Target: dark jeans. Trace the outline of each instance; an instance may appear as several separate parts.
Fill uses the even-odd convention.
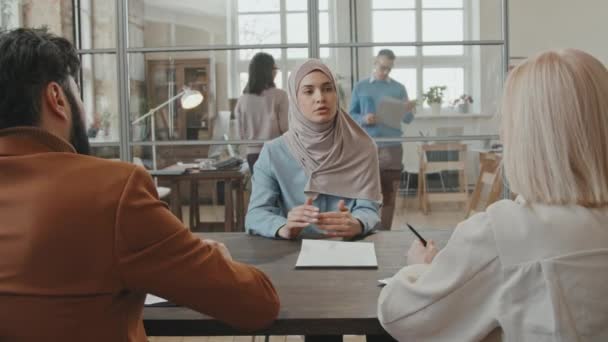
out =
[[[246,157],[250,172],[253,176],[253,170],[254,165],[257,160],[259,156],[259,154],[257,153],[253,153],[251,154],[247,154],[247,156]]]
[[[380,230],[389,230],[391,229],[394,213],[396,197],[401,177],[401,170],[380,170],[381,184],[381,188],[383,199],[383,205],[381,211],[381,223]]]
[[[383,205],[381,211],[381,222],[380,229],[385,230],[391,230],[394,213],[396,195],[398,190],[401,177],[402,162],[403,150],[401,145],[384,146],[378,147],[378,154],[380,167],[381,187],[383,198]]]

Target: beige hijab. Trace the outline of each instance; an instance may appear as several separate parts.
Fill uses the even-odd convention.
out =
[[[314,71],[321,71],[330,79],[336,90],[337,85],[329,68],[319,60],[310,59],[299,66],[289,77],[288,92],[290,104],[289,109],[289,129],[283,136],[291,153],[304,169],[309,179],[304,190],[306,194],[316,197],[319,193],[354,199],[364,199],[380,203],[382,201],[377,150],[377,146],[367,133],[347,114],[341,109],[338,101],[338,113],[333,121],[322,124],[310,122],[299,109],[297,101],[297,91],[302,80],[305,76]]]

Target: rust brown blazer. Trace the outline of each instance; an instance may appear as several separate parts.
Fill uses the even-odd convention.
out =
[[[158,198],[152,179],[144,169],[133,165],[76,154],[69,143],[39,128],[13,128],[0,131],[0,341],[147,341],[141,317],[145,293],[152,293],[216,318],[246,331],[269,325],[278,313],[279,299],[269,279],[254,267],[226,260],[217,249],[192,235]]]

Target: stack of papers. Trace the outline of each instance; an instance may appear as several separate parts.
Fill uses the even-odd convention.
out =
[[[147,294],[144,305],[150,305],[167,302],[167,300],[163,298],[151,294]]]
[[[296,263],[296,268],[316,268],[320,267],[329,268],[333,267],[338,268],[348,267],[359,268],[377,268],[378,266],[374,244],[373,242],[351,242],[327,240],[319,240],[303,239],[300,253]]]

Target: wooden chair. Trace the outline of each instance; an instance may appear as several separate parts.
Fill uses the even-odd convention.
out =
[[[503,182],[501,168],[501,156],[493,153],[492,156],[484,156],[480,161],[480,172],[473,192],[467,208],[466,218],[475,212],[483,211],[491,204],[498,200],[500,196]]]
[[[419,175],[425,175],[431,173],[446,171],[458,171],[459,175],[459,192],[429,193],[427,187],[427,176],[418,176],[418,188],[420,192],[420,207],[425,215],[428,213],[429,202],[440,202],[457,201],[468,202],[468,198],[466,168],[466,157],[467,145],[458,143],[441,143],[437,144],[426,144],[420,146],[420,170]],[[427,153],[436,151],[447,152],[457,152],[458,160],[454,161],[428,161],[427,157]]]
[[[441,171],[430,172],[428,171],[424,176],[420,176],[421,164],[421,143],[415,142],[407,142],[402,144],[403,148],[402,171],[402,175],[401,180],[405,187],[399,190],[402,195],[407,196],[409,195],[409,183],[411,175],[414,174],[419,178],[428,176],[430,174],[437,174],[440,179],[443,191],[445,191],[445,184]],[[416,195],[416,201],[420,202],[421,189],[418,187]]]

